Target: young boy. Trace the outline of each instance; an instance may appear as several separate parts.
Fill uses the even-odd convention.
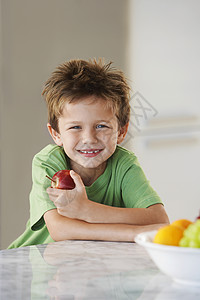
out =
[[[134,241],[134,238],[139,232],[156,229],[169,222],[168,218],[160,199],[147,180],[134,154],[118,145],[123,141],[127,133],[130,115],[129,94],[129,87],[122,72],[111,67],[111,63],[103,64],[101,60],[95,61],[72,60],[59,66],[46,83],[43,93],[48,107],[48,130],[56,145],[48,145],[34,157],[32,170],[33,184],[30,196],[30,219],[27,224],[25,231],[9,248],[60,241],[68,239],[88,240],[123,241]],[[63,169],[71,169],[70,173],[75,183],[75,188],[71,190],[62,190],[50,188],[50,182],[46,175],[52,177],[54,173]]]

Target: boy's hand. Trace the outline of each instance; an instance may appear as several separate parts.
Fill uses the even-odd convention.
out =
[[[73,179],[75,183],[75,188],[71,190],[64,190],[60,189],[52,188],[51,187],[47,188],[47,192],[51,201],[53,201],[56,207],[59,214],[66,217],[78,219],[84,219],[83,215],[88,201],[89,201],[86,192],[85,187],[80,176],[72,170],[71,169],[70,174]]]

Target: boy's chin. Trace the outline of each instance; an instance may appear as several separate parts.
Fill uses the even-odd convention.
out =
[[[104,165],[104,163],[98,164],[100,163],[90,163],[92,162],[89,163],[81,164],[81,167],[87,169],[96,169],[99,168],[97,169],[101,168],[102,165]]]
[[[76,161],[75,163],[76,167],[87,169],[100,169],[105,167],[106,163],[106,161],[99,161],[101,160],[97,161],[96,159],[87,158],[85,159]]]

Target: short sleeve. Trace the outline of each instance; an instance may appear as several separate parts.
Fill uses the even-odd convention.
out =
[[[122,182],[122,196],[125,207],[128,207],[145,208],[158,203],[162,203],[161,199],[160,198],[156,192],[151,186],[149,181],[146,177],[142,169],[138,163],[134,163],[126,172],[124,175]]]
[[[57,171],[67,168],[67,163],[66,156],[64,152],[63,148],[55,145],[49,145],[46,147],[34,157],[32,164],[32,189],[30,195],[30,225],[32,230],[37,230],[42,228],[45,223],[43,217],[44,213],[49,210],[56,208],[53,202],[50,200],[46,190],[51,184],[50,180],[46,176],[52,177]]]

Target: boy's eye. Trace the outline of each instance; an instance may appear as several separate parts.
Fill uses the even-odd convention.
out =
[[[72,127],[68,128],[70,129],[80,129],[82,127],[78,126],[74,126]]]
[[[107,126],[102,124],[100,124],[95,127],[97,128],[107,128]]]

